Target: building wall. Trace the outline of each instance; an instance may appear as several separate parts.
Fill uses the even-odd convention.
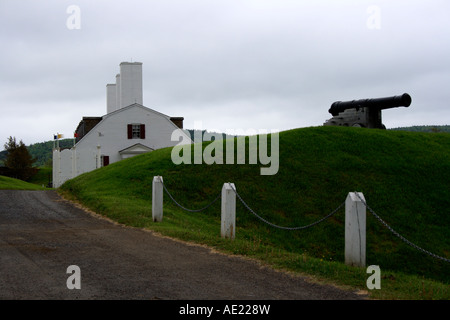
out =
[[[73,174],[73,162],[75,158],[75,155],[72,149],[65,149],[61,151],[56,149],[53,152],[53,179],[52,179],[54,187],[58,187],[64,182],[74,177]]]

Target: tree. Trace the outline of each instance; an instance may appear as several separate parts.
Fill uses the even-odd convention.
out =
[[[7,152],[7,155],[4,164],[10,171],[9,175],[12,177],[23,180],[29,180],[37,172],[37,168],[33,168],[33,164],[37,159],[33,159],[25,145],[22,140],[17,144],[16,139],[10,136],[7,143],[5,143],[4,147]]]
[[[436,133],[440,132],[440,129],[436,127],[432,127],[431,130],[431,132]]]

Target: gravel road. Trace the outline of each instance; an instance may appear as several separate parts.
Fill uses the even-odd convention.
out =
[[[0,190],[0,299],[16,300],[31,299],[57,300],[62,299],[113,299],[128,300],[132,299],[199,300],[217,299],[222,300],[249,300],[360,299],[366,298],[355,293],[309,282],[304,278],[290,275],[264,267],[253,261],[217,253],[205,247],[188,244],[157,235],[149,231],[119,225],[91,214],[62,199],[55,191],[24,191]],[[72,265],[79,266],[81,289],[68,289],[67,282],[77,284],[71,280],[77,274],[67,273],[67,268]]]

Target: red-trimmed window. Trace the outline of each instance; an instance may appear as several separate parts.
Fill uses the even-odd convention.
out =
[[[145,139],[145,124],[128,124],[127,127],[127,135],[128,139]]]

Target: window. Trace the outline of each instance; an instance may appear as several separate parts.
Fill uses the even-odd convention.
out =
[[[145,124],[128,124],[127,127],[127,131],[128,139],[145,139]]]
[[[132,137],[133,139],[138,138],[140,138],[140,125],[137,125],[133,124],[132,127]]]

